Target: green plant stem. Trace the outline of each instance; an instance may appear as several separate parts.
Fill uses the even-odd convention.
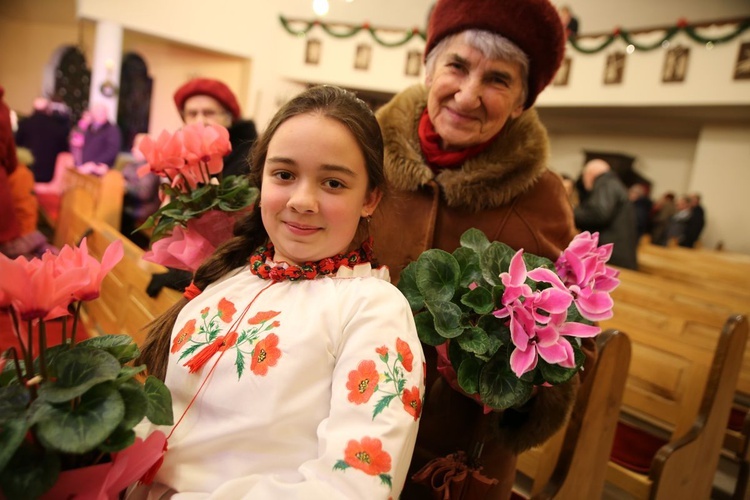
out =
[[[47,349],[46,332],[46,322],[40,319],[39,326],[39,350],[40,372],[41,376],[45,381],[47,378],[46,350]]]
[[[26,349],[23,343],[20,331],[20,325],[17,316],[11,307],[8,312],[12,320],[14,331],[18,340],[18,343],[21,350],[22,359],[26,360],[27,358]]]
[[[15,347],[11,347],[7,351],[12,357],[16,371],[16,375],[19,382],[23,381],[23,374],[20,366],[18,354]]]
[[[67,316],[62,317],[62,326],[61,341],[61,345],[65,345],[66,341],[67,327]]]
[[[33,378],[34,374],[33,367],[33,341],[32,320],[27,320],[27,335],[28,343],[27,347],[26,368],[26,372],[27,380]]]
[[[75,345],[77,329],[82,301],[79,301],[76,305],[75,310],[72,328],[71,329],[71,346]]]

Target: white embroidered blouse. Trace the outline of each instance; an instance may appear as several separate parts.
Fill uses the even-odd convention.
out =
[[[275,284],[251,274],[247,267],[212,285],[184,307],[175,326],[166,382],[172,393],[175,422],[186,413],[169,440],[164,462],[147,497],[191,499],[381,499],[398,498],[405,480],[415,442],[424,389],[423,380],[424,359],[410,308],[402,294],[388,282],[387,269],[372,270],[369,264],[359,264],[353,270],[342,266],[335,276]],[[187,368],[213,352],[207,361],[193,374]],[[167,435],[172,428],[161,428]]]

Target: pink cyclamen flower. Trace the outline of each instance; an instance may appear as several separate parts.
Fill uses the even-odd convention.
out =
[[[204,213],[200,218],[189,220],[186,228],[177,225],[170,236],[160,239],[153,244],[150,250],[143,255],[144,260],[161,264],[165,266],[194,272],[209,255],[222,243],[231,237],[234,224],[234,218],[232,214],[220,211],[215,210]]]
[[[186,163],[180,172],[191,187],[195,187],[198,183],[208,183],[210,175],[220,174],[223,169],[223,158],[231,149],[228,130],[220,125],[205,125],[201,123],[195,123],[184,127],[178,132],[181,136],[183,147],[183,153]]]
[[[141,152],[146,160],[149,169],[154,173],[168,175],[173,178],[177,173],[177,170],[181,168],[185,163],[182,153],[183,151],[183,145],[179,134],[171,134],[164,129],[159,136],[156,141],[147,136],[140,143],[139,148]]]
[[[88,253],[87,238],[83,238],[79,247],[73,248],[66,245],[54,260],[56,272],[61,273],[74,268],[82,268],[86,270],[89,278],[88,283],[78,288],[73,294],[75,299],[84,301],[93,300],[99,297],[102,280],[122,258],[124,254],[123,243],[119,240],[112,243],[105,249],[101,262]]]
[[[88,284],[90,279],[87,270],[83,268],[71,268],[61,272],[57,272],[52,254],[48,252],[42,260],[36,258],[28,260],[20,256],[13,261],[0,253],[0,276],[4,276],[0,283],[0,290],[10,299],[10,303],[23,320],[44,319],[51,319],[67,314],[67,307],[74,299],[73,295],[75,291]]]
[[[606,265],[611,255],[612,249],[612,244],[598,246],[598,233],[583,232],[576,236],[567,248],[562,252],[555,265],[562,282],[569,288],[574,297],[574,303],[583,317],[591,321],[597,321],[611,318],[613,303],[609,293],[619,285],[619,271]]]

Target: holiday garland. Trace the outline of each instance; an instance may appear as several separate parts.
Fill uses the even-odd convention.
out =
[[[602,40],[600,44],[594,47],[587,47],[580,41],[592,38],[602,38],[600,35],[588,35],[569,38],[570,45],[580,53],[593,54],[600,52],[608,47],[619,38],[639,51],[649,51],[660,48],[681,31],[697,43],[712,45],[730,42],[750,28],[750,18],[706,22],[690,24],[685,19],[680,19],[675,26],[652,28],[645,30],[635,30],[629,31],[622,28],[616,28],[613,33],[604,35]],[[356,35],[364,30],[368,31],[375,42],[384,47],[398,47],[407,43],[416,36],[426,41],[426,33],[415,27],[409,30],[386,28],[373,28],[367,23],[360,25],[355,25],[343,23],[327,23],[316,20],[311,21],[287,18],[279,16],[281,24],[288,33],[297,36],[306,36],[314,26],[318,26],[331,36],[338,38],[349,38]],[[698,30],[709,26],[733,24],[737,27],[731,32],[719,37],[709,37],[701,35]],[[660,31],[664,31],[664,35],[661,39],[649,44],[638,43],[633,37],[640,34]],[[387,41],[381,38],[378,32],[391,32],[402,33],[403,37],[394,41]],[[293,29],[291,24],[300,25],[300,29]]]

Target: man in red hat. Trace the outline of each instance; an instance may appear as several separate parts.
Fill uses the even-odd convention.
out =
[[[257,133],[254,122],[250,120],[242,120],[240,106],[234,94],[227,85],[217,79],[203,78],[194,78],[178,88],[174,95],[174,100],[178,110],[184,122],[188,124],[200,122],[219,125],[228,129],[233,150],[224,159],[224,166],[223,175],[247,174],[249,170],[249,152],[253,143],[257,137]]]
[[[561,178],[548,169],[549,145],[546,131],[532,106],[540,92],[551,82],[563,58],[566,36],[556,8],[547,0],[438,0],[430,16],[425,54],[426,84],[406,88],[378,111],[377,116],[384,135],[385,171],[392,195],[382,201],[370,225],[379,262],[389,266],[393,280],[397,281],[403,268],[427,249],[436,248],[451,252],[460,246],[460,236],[469,228],[479,228],[491,240],[555,260],[576,234],[572,212]],[[508,499],[514,479],[517,454],[548,439],[565,421],[575,399],[579,378],[553,387],[539,387],[525,407],[484,414],[481,405],[455,390],[438,374],[436,348],[424,344],[427,367],[426,391],[420,428],[410,472],[402,498],[433,498],[429,481],[436,481],[431,466],[445,464],[444,457],[462,451],[471,456],[474,465],[483,464],[488,490],[483,498]]]

